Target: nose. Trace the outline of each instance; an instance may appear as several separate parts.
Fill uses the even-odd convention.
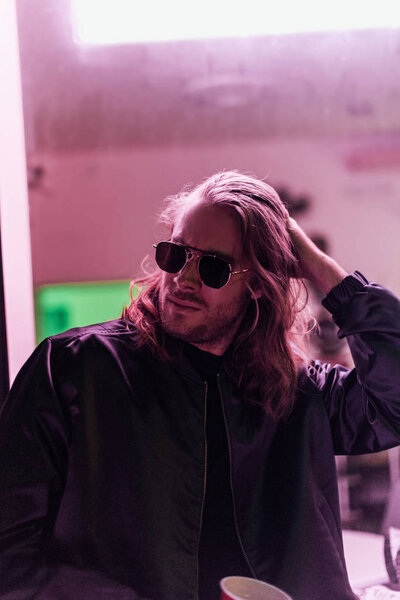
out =
[[[201,281],[198,274],[197,263],[198,257],[193,256],[188,259],[182,270],[175,275],[174,280],[178,287],[182,289],[191,289],[193,290],[201,288]]]

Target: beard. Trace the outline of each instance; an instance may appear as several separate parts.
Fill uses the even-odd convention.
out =
[[[199,314],[189,315],[181,314],[171,308],[171,304],[164,297],[159,304],[159,311],[161,323],[165,332],[172,336],[194,345],[223,345],[227,347],[233,340],[239,328],[247,309],[249,299],[247,294],[242,297],[233,301],[221,304],[212,308],[204,303],[199,306]],[[183,300],[187,300],[192,301],[188,294],[178,296]]]

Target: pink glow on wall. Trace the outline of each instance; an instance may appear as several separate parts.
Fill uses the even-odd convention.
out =
[[[138,273],[142,259],[147,253],[152,254],[152,245],[159,237],[155,223],[155,215],[160,209],[163,198],[180,190],[184,184],[197,182],[218,170],[234,168],[268,178],[272,184],[289,187],[294,194],[305,194],[312,199],[312,209],[301,222],[308,232],[328,235],[332,255],[346,268],[364,270],[366,275],[400,292],[400,254],[398,245],[400,180],[396,170],[387,170],[354,173],[347,168],[346,158],[354,148],[373,147],[375,140],[364,138],[345,141],[298,139],[274,139],[267,142],[247,141],[232,143],[184,146],[158,146],[121,151],[42,155],[36,161],[45,168],[43,186],[30,192],[31,210],[33,261],[35,284],[57,282],[131,278]],[[377,230],[385,232],[385,236],[379,235],[379,246],[373,233]]]

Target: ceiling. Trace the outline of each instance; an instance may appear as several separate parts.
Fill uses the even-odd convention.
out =
[[[307,34],[85,48],[76,45],[72,39],[68,0],[17,0],[26,137],[28,153],[122,148],[158,144],[216,143],[247,138],[267,139],[273,136],[345,136],[357,134],[378,134],[382,137],[397,136],[400,130],[400,30]]]

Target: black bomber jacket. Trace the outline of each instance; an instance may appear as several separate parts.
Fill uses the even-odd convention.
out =
[[[135,331],[123,319],[65,332],[41,342],[18,375],[0,417],[0,597],[5,600],[37,599],[42,600],[198,600],[198,552],[205,487],[205,384],[184,356],[165,364],[137,346]],[[323,302],[333,314],[341,336],[347,336],[356,367],[355,371],[316,362],[299,373],[296,407],[287,421],[275,422],[258,407],[242,401],[223,371],[217,376],[228,438],[236,529],[252,575],[280,587],[297,600],[354,600],[348,581],[343,552],[334,454],[353,454],[379,451],[400,443],[400,303],[388,290],[366,281],[357,271],[333,289]]]

